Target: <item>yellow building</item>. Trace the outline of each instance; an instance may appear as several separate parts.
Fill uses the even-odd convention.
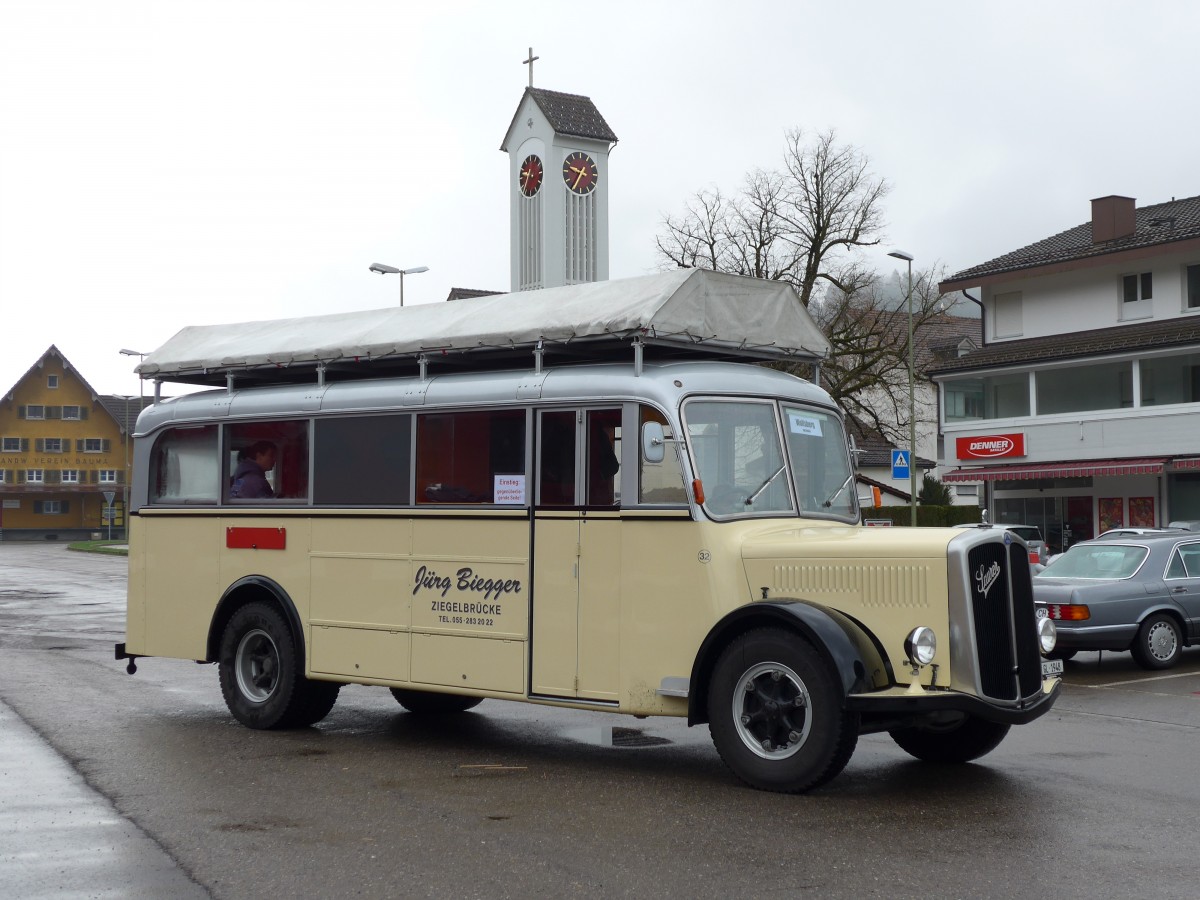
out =
[[[95,535],[125,537],[124,513],[130,465],[126,438],[143,402],[137,397],[100,396],[53,344],[17,383],[0,398],[0,540],[74,540]]]

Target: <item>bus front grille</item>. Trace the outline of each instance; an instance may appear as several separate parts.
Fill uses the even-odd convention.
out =
[[[989,699],[1012,702],[1035,695],[1041,687],[1040,655],[1038,651],[1032,585],[1027,553],[1021,544],[988,543],[971,549],[969,555],[970,592],[975,629],[975,640],[979,669],[979,683],[982,694]]]

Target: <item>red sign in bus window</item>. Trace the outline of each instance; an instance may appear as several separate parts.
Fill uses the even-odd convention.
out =
[[[979,460],[1021,456],[1025,455],[1025,437],[1023,433],[1009,433],[957,438],[956,443],[957,458],[963,460]]]
[[[286,528],[240,527],[227,527],[226,544],[228,549],[249,549],[282,550],[286,548]]]

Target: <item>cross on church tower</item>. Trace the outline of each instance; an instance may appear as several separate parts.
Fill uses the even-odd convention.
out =
[[[541,57],[533,55],[532,47],[529,47],[528,52],[528,58],[522,62],[529,66],[529,87],[533,87],[533,62]]]

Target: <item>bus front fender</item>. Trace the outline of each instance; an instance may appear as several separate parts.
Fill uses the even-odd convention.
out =
[[[822,608],[797,600],[772,600],[752,603],[734,610],[719,621],[705,638],[695,659],[690,679],[688,721],[689,726],[708,722],[708,692],[712,672],[721,653],[730,642],[751,629],[766,627],[776,627],[792,631],[811,643],[824,661],[836,675],[843,697],[860,689],[866,682],[868,669],[856,644],[843,625]]]

